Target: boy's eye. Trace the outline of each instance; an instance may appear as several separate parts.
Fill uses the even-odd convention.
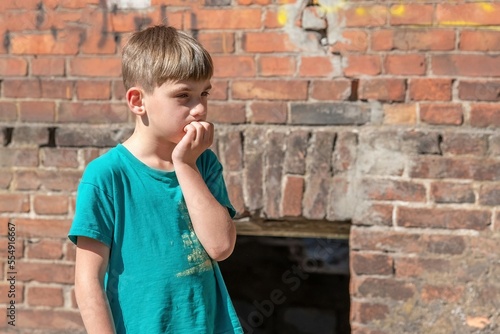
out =
[[[209,92],[204,92],[203,91],[202,96],[206,97],[210,95]]]
[[[186,98],[189,96],[186,94],[180,94],[176,96],[179,98]]]

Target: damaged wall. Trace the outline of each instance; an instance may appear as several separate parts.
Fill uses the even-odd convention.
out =
[[[74,247],[65,239],[74,212],[75,190],[86,163],[129,136],[133,124],[123,99],[119,51],[128,33],[152,24],[166,23],[191,32],[211,52],[216,68],[210,105],[210,120],[216,123],[217,139],[214,148],[224,165],[229,192],[240,216],[250,220],[320,221],[333,224],[351,221],[351,329],[356,334],[403,333],[496,333],[499,328],[498,296],[500,204],[500,31],[500,1],[378,1],[208,0],[204,1],[6,0],[0,1],[0,123],[2,143],[0,150],[0,303],[3,308],[10,304],[7,261],[9,223],[16,226],[16,328],[7,325],[7,317],[0,318],[0,328],[25,333],[40,331],[44,333],[84,332],[73,296]]]

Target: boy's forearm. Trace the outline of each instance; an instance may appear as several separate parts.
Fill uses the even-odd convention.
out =
[[[208,188],[195,165],[183,164],[176,164],[175,169],[186,203],[193,227],[198,238],[210,257],[218,262],[225,259],[232,253],[236,238],[236,230],[227,208],[223,206],[217,201]]]
[[[115,329],[111,313],[106,295],[101,285],[97,280],[93,281],[80,282],[77,280],[75,289],[75,293],[78,305],[86,330],[88,334],[116,334]]]

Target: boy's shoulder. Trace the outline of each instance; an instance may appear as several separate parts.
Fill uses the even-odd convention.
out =
[[[95,180],[104,179],[116,173],[121,167],[120,156],[117,147],[114,147],[109,150],[100,156],[89,162],[85,169],[83,176],[83,180],[88,180],[92,179]]]

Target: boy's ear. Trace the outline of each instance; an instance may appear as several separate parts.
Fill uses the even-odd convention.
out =
[[[141,116],[145,114],[145,107],[143,103],[143,93],[141,89],[137,87],[131,87],[126,93],[126,97],[129,108],[134,114]]]

